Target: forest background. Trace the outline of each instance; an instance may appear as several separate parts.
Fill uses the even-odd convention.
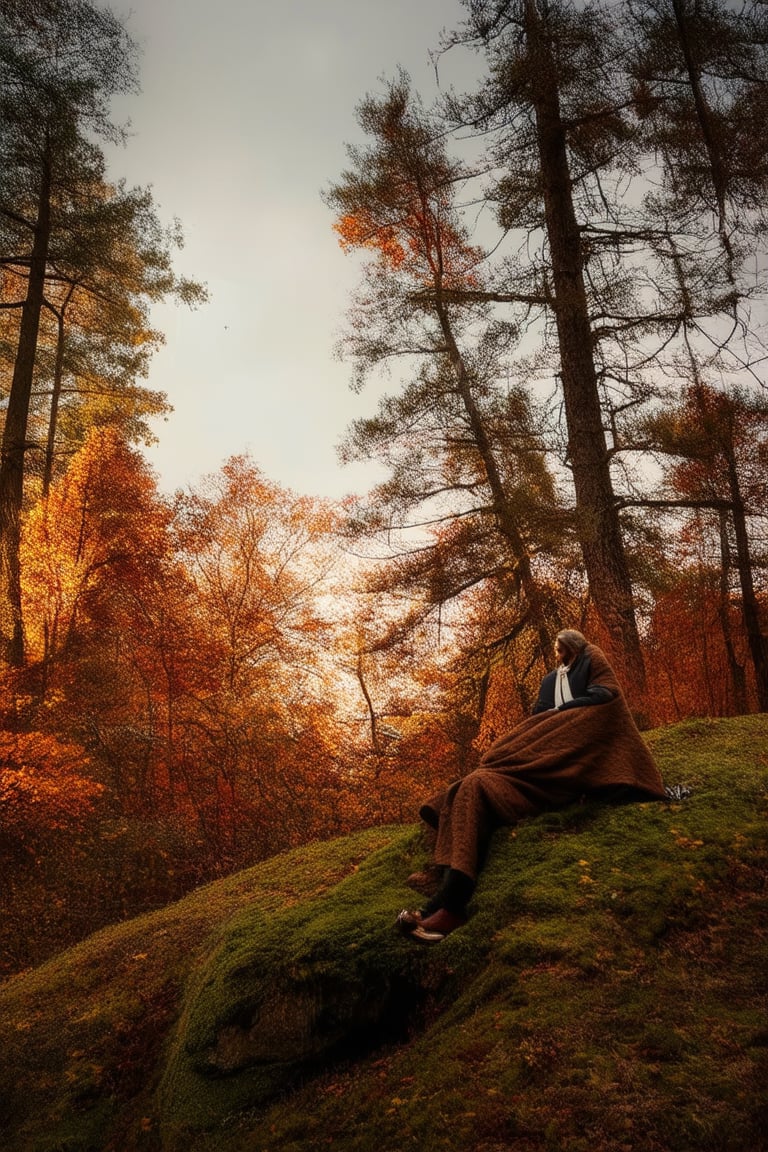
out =
[[[182,232],[163,224],[150,190],[107,179],[104,150],[124,137],[111,104],[138,86],[138,50],[119,18],[86,0],[3,0],[0,21],[0,385],[4,423],[0,472],[0,751],[2,972],[24,968],[104,924],[170,901],[197,884],[303,843],[380,822],[411,820],[423,794],[468,770],[491,740],[529,712],[561,626],[578,627],[610,653],[641,726],[768,709],[766,506],[768,406],[765,390],[768,17],[765,3],[699,0],[466,0],[464,22],[435,41],[435,54],[474,53],[482,75],[476,89],[425,105],[401,71],[358,107],[361,140],[324,194],[340,241],[362,272],[340,345],[358,388],[385,380],[376,414],[350,423],[341,457],[378,462],[382,479],[364,494],[338,502],[294,494],[271,481],[248,455],[235,456],[188,491],[164,496],[142,451],[168,399],[147,384],[148,366],[163,337],[150,320],[157,301],[204,306],[205,286],[173,270]]]

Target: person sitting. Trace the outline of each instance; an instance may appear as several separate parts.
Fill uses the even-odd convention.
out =
[[[544,677],[532,715],[494,742],[482,758],[478,767],[426,802],[418,815],[436,834],[433,863],[441,878],[437,891],[421,910],[401,910],[395,926],[416,943],[434,944],[467,922],[467,910],[494,829],[516,824],[520,819],[588,797],[601,797],[617,802],[667,799],[661,775],[631,715],[615,675],[603,651],[573,628],[559,632],[555,646],[558,666]]]

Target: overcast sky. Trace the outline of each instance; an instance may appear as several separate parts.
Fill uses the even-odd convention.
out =
[[[380,90],[402,64],[428,104],[438,88],[429,53],[438,46],[441,29],[455,27],[464,16],[460,0],[163,0],[111,0],[142,48],[141,93],[116,106],[118,117],[130,116],[133,135],[126,148],[110,153],[111,175],[133,184],[151,184],[163,220],[181,219],[187,241],[175,267],[207,283],[212,300],[194,313],[178,307],[160,307],[153,318],[168,342],[154,360],[149,383],[168,394],[175,413],[157,427],[160,443],[146,452],[167,492],[194,482],[200,475],[217,470],[229,456],[248,450],[267,477],[299,492],[335,497],[367,487],[372,472],[338,465],[335,446],[349,420],[372,409],[374,397],[349,391],[350,368],[335,360],[333,350],[357,276],[354,261],[340,250],[320,192],[339,176],[345,164],[344,144],[358,138],[354,108],[367,92]],[[472,63],[455,55],[440,63],[440,85],[465,86]]]

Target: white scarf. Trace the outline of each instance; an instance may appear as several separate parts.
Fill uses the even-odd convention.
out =
[[[568,667],[561,664],[556,671],[555,690],[554,694],[555,706],[559,707],[564,703],[573,700],[573,697],[568,678]]]

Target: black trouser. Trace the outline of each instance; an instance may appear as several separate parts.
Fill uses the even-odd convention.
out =
[[[428,902],[424,910],[424,915],[430,915],[442,907],[456,916],[463,916],[466,912],[466,907],[473,894],[476,884],[472,878],[459,870],[448,868],[445,872],[441,885],[438,891]]]

